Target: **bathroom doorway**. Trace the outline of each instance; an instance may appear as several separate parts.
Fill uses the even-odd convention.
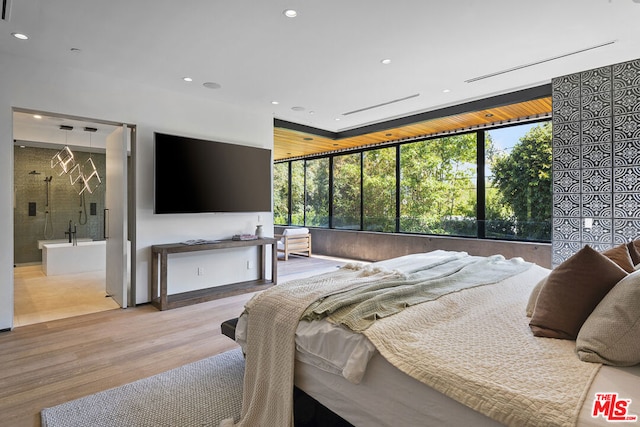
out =
[[[107,149],[105,142],[107,137],[122,128],[122,124],[15,109],[13,118],[14,132],[14,327],[117,308],[121,306],[107,294],[105,284],[105,232],[107,225],[105,198],[108,181],[113,183],[113,175],[107,177],[106,162]],[[133,152],[135,129],[133,128],[122,175],[133,180],[131,156]],[[125,185],[121,199],[125,207],[134,202],[127,194],[129,186]],[[130,224],[124,223],[124,236],[131,235],[134,215],[129,213]],[[134,287],[130,286],[129,301],[134,300]],[[130,284],[130,270],[124,272]],[[94,171],[94,178],[86,179]],[[46,244],[48,257],[44,256]],[[69,161],[69,152],[74,159]]]

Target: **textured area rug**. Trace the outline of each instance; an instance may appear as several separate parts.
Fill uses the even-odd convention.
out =
[[[221,420],[232,417],[238,421],[241,412],[244,366],[244,359],[240,349],[236,349],[119,387],[101,392],[43,410],[41,415],[42,427],[143,427],[176,426],[187,427],[218,426]]]

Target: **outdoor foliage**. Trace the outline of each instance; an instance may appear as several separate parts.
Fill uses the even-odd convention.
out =
[[[493,185],[498,191],[500,195],[495,198],[500,199],[512,210],[513,231],[517,237],[526,240],[550,240],[551,227],[550,222],[552,211],[552,177],[551,173],[552,161],[552,127],[550,121],[529,130],[514,147],[510,154],[492,154],[491,159],[491,167],[493,174]]]
[[[310,160],[291,161],[291,224],[328,228],[331,217],[333,228],[387,232],[395,232],[398,223],[400,232],[465,236],[477,236],[477,132],[461,134],[415,142],[361,152]],[[528,240],[550,240],[550,221],[552,205],[551,184],[551,122],[545,122],[530,129],[513,147],[509,154],[495,148],[489,132],[485,132],[486,181],[484,222],[486,237]],[[278,224],[287,224],[287,163],[274,165],[274,221]],[[333,162],[333,188],[332,213],[329,212],[330,161]],[[396,167],[399,167],[400,183],[396,183]],[[400,210],[396,212],[396,191]]]
[[[273,195],[274,224],[286,224],[288,221],[288,163],[278,163],[273,166]]]
[[[333,167],[334,171],[333,224],[336,229],[349,229],[360,230],[361,204],[361,153],[355,153],[334,157],[334,162]]]
[[[401,145],[401,188],[400,192],[401,208],[400,230],[408,232],[437,234],[476,235],[475,213],[476,205],[476,157],[477,145],[475,133],[470,133]]]

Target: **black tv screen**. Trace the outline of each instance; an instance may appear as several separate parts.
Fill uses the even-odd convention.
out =
[[[161,214],[219,212],[271,212],[271,150],[219,142],[155,133],[154,162],[154,213]]]

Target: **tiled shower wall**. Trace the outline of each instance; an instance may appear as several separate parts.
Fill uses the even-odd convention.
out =
[[[552,81],[553,113],[553,232],[552,242],[553,266],[558,265],[587,244],[596,249],[601,250],[640,237],[640,59],[557,78]]]
[[[60,150],[30,147],[20,148],[16,145],[14,152],[14,264],[41,262],[42,253],[37,246],[37,240],[45,240],[45,224],[47,234],[46,239],[68,239],[64,233],[68,230],[69,222],[77,226],[77,238],[103,239],[105,155],[93,153],[91,156],[104,183],[90,194],[85,191],[84,206],[81,206],[81,198],[78,194],[78,188],[71,185],[67,174],[60,176],[50,166],[50,160]],[[83,162],[88,158],[89,154],[73,150],[77,162]],[[47,207],[47,185],[44,178],[52,176],[49,186],[49,203]],[[29,202],[35,203],[35,215],[29,215]],[[91,202],[96,204],[95,216],[90,214]]]

